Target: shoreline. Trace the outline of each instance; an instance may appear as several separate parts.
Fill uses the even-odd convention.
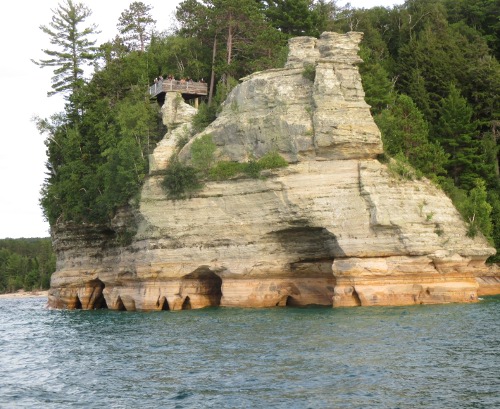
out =
[[[10,293],[0,294],[0,299],[19,298],[33,298],[44,297],[48,297],[48,290],[43,290],[27,291],[21,290],[14,293]]]

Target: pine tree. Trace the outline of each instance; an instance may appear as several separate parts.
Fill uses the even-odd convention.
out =
[[[434,136],[449,155],[449,159],[446,165],[449,174],[453,179],[455,184],[468,190],[473,188],[476,179],[480,176],[481,168],[485,166],[485,161],[481,154],[481,142],[478,138],[477,126],[477,122],[472,121],[473,111],[454,84],[450,84],[449,95],[440,102],[439,117]]]
[[[66,0],[53,11],[52,19],[48,26],[44,25],[40,26],[41,30],[50,37],[50,43],[58,48],[54,50],[44,49],[42,51],[51,58],[32,62],[42,67],[57,67],[52,78],[52,91],[48,92],[48,96],[60,93],[66,94],[70,92],[74,95],[84,84],[83,77],[84,72],[82,66],[91,64],[95,58],[95,41],[89,40],[89,36],[98,34],[97,26],[93,24],[81,30],[80,25],[93,13],[83,3],[75,3],[71,0]]]
[[[488,42],[491,48],[494,52],[497,58],[500,58],[500,37],[498,34],[500,31],[500,20],[498,17],[500,14],[500,2],[497,0],[443,0],[447,9],[449,21],[453,23],[462,21],[463,22],[479,31]]]
[[[121,13],[117,26],[120,33],[123,37],[124,43],[128,45],[131,50],[138,50],[144,52],[146,44],[151,38],[151,33],[156,22],[152,17],[150,13],[152,7],[141,2],[134,2],[130,4],[129,8]]]
[[[178,5],[176,15],[181,27],[178,34],[188,37],[195,37],[212,50],[211,57],[211,73],[210,78],[209,101],[213,101],[216,77],[220,77],[223,83],[227,88],[231,83],[231,78],[237,78],[250,73],[244,68],[256,66],[249,64],[247,66],[247,61],[259,59],[264,54],[266,58],[262,61],[270,61],[273,54],[284,44],[282,36],[276,35],[277,31],[266,22],[257,2],[253,0],[208,0],[201,2],[194,0],[185,0]],[[271,47],[268,38],[275,39]],[[259,69],[270,68],[265,66],[260,66]]]
[[[315,27],[318,20],[318,16],[313,8],[313,0],[264,0],[261,2],[265,4],[265,16],[270,20],[272,25],[276,28],[290,36],[317,35],[319,34]]]
[[[468,196],[468,200],[462,205],[461,212],[468,222],[469,226],[468,235],[471,237],[475,237],[479,230],[485,235],[485,237],[491,240],[491,236],[493,231],[493,226],[490,218],[492,210],[492,206],[487,201],[487,193],[484,181],[480,179],[476,179],[474,182],[474,188],[469,191]]]
[[[379,115],[374,118],[381,131],[385,151],[392,156],[403,154],[413,166],[421,171],[425,174],[430,176],[444,173],[443,165],[446,160],[446,155],[443,150],[439,145],[429,142],[428,137],[429,131],[429,127],[422,114],[416,105],[409,96],[403,95],[399,95],[394,105],[389,109],[385,110]]]
[[[388,74],[384,67],[372,56],[372,52],[365,47],[361,47],[360,55],[364,62],[363,63],[360,68],[360,73],[362,77],[363,88],[365,92],[365,100],[371,107],[371,111],[373,115],[379,114],[384,109],[394,103],[395,97],[393,90],[393,85],[388,78]]]
[[[492,206],[491,213],[491,219],[492,225],[491,236],[497,251],[496,255],[491,257],[491,261],[495,262],[500,263],[500,251],[497,250],[500,248],[500,193],[499,189],[492,189],[488,191],[488,203]]]
[[[411,98],[405,95],[399,95],[394,105],[388,110],[383,111],[381,115],[376,118],[376,122],[381,129],[385,150],[391,155],[395,155],[400,152],[404,154],[407,158],[411,158],[416,148],[422,144],[427,142],[428,134],[428,125],[423,116],[414,103]]]

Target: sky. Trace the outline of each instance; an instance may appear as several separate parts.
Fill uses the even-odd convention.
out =
[[[50,89],[52,71],[51,67],[41,68],[32,63],[31,59],[37,60],[47,58],[42,49],[52,49],[48,37],[39,29],[39,25],[49,25],[53,11],[61,1],[55,0],[27,0],[23,1],[9,1],[2,5],[2,12],[0,16],[0,36],[2,44],[2,60],[0,66],[0,88],[1,92],[0,105],[0,238],[41,237],[49,237],[49,224],[44,219],[39,203],[40,192],[45,176],[45,165],[46,159],[44,137],[38,133],[32,118],[36,116],[45,118],[63,110],[64,105],[62,97],[57,96],[47,97],[47,93]],[[116,24],[120,15],[134,1],[130,0],[79,0],[92,10],[92,14],[84,24],[96,23],[101,31],[97,38],[97,45],[114,38],[117,33]],[[152,6],[152,14],[156,21],[156,30],[163,31],[172,27],[174,10],[181,0],[142,0],[146,4]],[[351,6],[359,8],[370,8],[376,6],[392,6],[396,4],[402,4],[404,0],[350,0]],[[338,1],[337,5],[343,5],[345,1]]]

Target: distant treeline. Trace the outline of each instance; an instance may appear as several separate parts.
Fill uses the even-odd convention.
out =
[[[14,292],[22,288],[28,291],[39,289],[48,289],[50,286],[50,280],[51,274],[55,271],[56,259],[52,246],[50,238],[22,238],[20,239],[0,239],[0,293]]]

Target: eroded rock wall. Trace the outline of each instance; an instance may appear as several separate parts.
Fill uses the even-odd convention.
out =
[[[379,132],[369,113],[356,64],[360,62],[357,52],[361,33],[324,33],[320,39],[304,37],[291,40],[289,59],[286,68],[256,73],[246,78],[230,94],[219,117],[203,132],[191,140],[210,133],[217,145],[216,158],[243,162],[275,150],[289,161],[287,168],[267,172],[264,178],[208,182],[202,190],[188,200],[170,201],[161,187],[162,174],[179,139],[188,129],[191,110],[173,102],[162,110],[170,131],[151,156],[152,172],[143,187],[139,209],[122,211],[107,228],[92,226],[56,226],[53,231],[58,264],[49,295],[49,306],[64,308],[90,308],[104,307],[119,310],[176,310],[211,306],[256,307],[318,305],[336,306],[393,305],[477,301],[478,291],[476,276],[485,272],[484,260],[495,251],[480,236],[473,239],[466,237],[466,226],[446,195],[428,181],[400,180],[375,158],[383,150]],[[190,161],[189,142],[180,153],[181,160]],[[314,78],[304,74],[311,64],[314,68]]]
[[[224,109],[217,119],[199,135],[211,134],[218,147],[216,154],[219,159],[245,162],[251,158],[259,158],[269,151],[277,151],[291,163],[313,160],[362,159],[374,158],[383,151],[380,134],[370,114],[369,107],[364,100],[364,94],[357,66],[361,61],[357,54],[361,33],[349,33],[345,35],[334,33],[324,33],[320,39],[305,36],[290,40],[290,54],[286,68],[256,73],[242,79],[242,83],[233,90],[224,103]],[[189,159],[189,143],[181,153],[181,157]],[[307,74],[305,66],[312,68],[314,78]]]

